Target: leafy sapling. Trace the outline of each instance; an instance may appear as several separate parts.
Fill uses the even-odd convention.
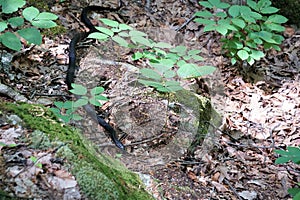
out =
[[[106,96],[101,95],[104,91],[104,87],[96,87],[92,89],[88,94],[88,92],[87,88],[81,85],[75,84],[73,83],[72,85],[73,89],[69,91],[77,96],[81,97],[75,101],[57,102],[53,104],[57,107],[55,108],[51,108],[51,109],[54,113],[54,114],[67,123],[71,121],[69,120],[81,120],[82,118],[80,115],[76,114],[76,110],[81,107],[86,105],[89,103],[96,106],[102,106],[102,103],[106,102],[108,100]]]
[[[280,155],[280,157],[275,160],[275,164],[281,164],[286,163],[290,161],[294,162],[294,163],[299,165],[300,163],[300,146],[298,147],[293,147],[289,146],[291,147],[287,147],[287,151],[281,150],[275,150],[276,153]],[[294,188],[290,188],[289,187],[288,192],[292,197],[293,195],[293,200],[299,200],[300,198],[300,182],[297,183],[298,187]]]
[[[231,58],[231,63],[234,64],[240,62],[246,61],[249,65],[253,65],[255,61],[259,60],[265,56],[265,51],[272,48],[276,50],[280,51],[280,45],[284,39],[281,33],[285,30],[282,24],[288,21],[283,15],[274,14],[280,10],[272,6],[270,0],[259,0],[257,3],[252,0],[247,0],[245,5],[232,5],[222,2],[219,0],[210,0],[206,1],[201,1],[198,3],[207,9],[195,13],[195,21],[204,25],[204,32],[211,31],[217,31],[225,37],[221,40],[223,43],[223,48]]]
[[[204,59],[199,54],[201,50],[189,50],[184,46],[178,46],[173,48],[170,44],[163,42],[155,42],[150,39],[146,33],[136,30],[125,24],[121,24],[115,21],[107,19],[100,19],[106,27],[96,27],[99,31],[89,35],[89,38],[92,38],[104,41],[111,39],[119,45],[125,47],[134,49],[135,51],[132,57],[133,60],[145,59],[149,65],[147,68],[140,69],[141,78],[138,81],[143,84],[154,88],[160,92],[175,92],[183,89],[180,84],[179,80],[181,79],[194,78],[212,73],[215,69],[215,67],[209,66],[199,66],[193,63]]]
[[[32,43],[38,45],[42,44],[42,37],[40,32],[37,28],[51,28],[56,26],[55,20],[59,17],[51,13],[47,12],[40,12],[37,8],[30,6],[32,7],[25,8],[22,12],[22,16],[18,16],[9,18],[4,20],[3,17],[0,17],[1,21],[0,22],[0,43],[9,48],[16,51],[20,51],[22,47],[20,37],[24,39],[29,43]],[[6,14],[10,14],[17,11],[25,5],[26,1],[24,0],[6,0],[4,1],[0,1],[0,6],[2,9],[2,13]],[[35,27],[22,28],[26,26],[25,20]],[[13,30],[18,30],[16,31],[8,31],[9,26]]]

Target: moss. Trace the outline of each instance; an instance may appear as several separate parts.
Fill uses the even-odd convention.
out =
[[[192,110],[194,115],[197,117],[197,124],[191,124],[192,126],[197,127],[197,132],[194,137],[194,138],[187,151],[188,156],[193,156],[196,147],[200,145],[203,141],[207,134],[209,129],[209,125],[208,121],[210,123],[212,116],[216,114],[212,108],[210,100],[208,98],[200,96],[194,93],[187,90],[181,90],[183,91],[178,91],[176,94],[177,99],[179,102]]]
[[[82,136],[79,131],[71,127],[62,125],[50,110],[40,105],[34,105],[22,103],[5,103],[0,101],[0,107],[6,112],[12,112],[20,117],[26,126],[33,130],[37,130],[32,137],[35,138],[42,135],[44,138],[34,145],[41,147],[49,147],[49,139],[52,145],[56,147],[60,146],[57,152],[58,155],[66,159],[70,169],[76,177],[81,188],[91,199],[96,199],[100,194],[101,199],[117,197],[120,199],[153,199],[151,195],[146,192],[143,185],[138,176],[122,166],[122,164],[111,158],[102,154],[98,154],[93,145]],[[108,195],[103,198],[104,193]]]
[[[48,1],[42,0],[27,0],[27,4],[31,6],[33,6],[39,9],[40,10],[47,11],[51,10],[49,8]]]
[[[40,149],[47,149],[51,147],[52,145],[48,136],[44,133],[38,130],[35,130],[35,131],[31,133],[31,137],[30,140],[31,144],[30,146],[31,148]]]
[[[96,170],[89,166],[83,166],[85,167],[81,167],[75,175],[79,185],[84,186],[82,189],[84,193],[85,194],[92,199],[104,199],[102,200],[119,199],[119,195],[118,191],[114,188],[114,183],[107,177],[102,173]],[[101,190],[99,193],[99,188],[101,188]],[[93,177],[92,179],[90,178]]]
[[[58,25],[55,27],[48,29],[42,29],[42,34],[48,36],[55,36],[59,34],[63,34],[67,32],[65,27],[58,22]]]

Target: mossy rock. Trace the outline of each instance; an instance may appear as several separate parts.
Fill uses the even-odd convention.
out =
[[[9,103],[0,101],[1,113],[3,115],[7,113],[12,113],[18,116],[23,120],[24,126],[33,130],[32,139],[40,138],[39,142],[32,143],[32,148],[48,149],[49,145],[60,146],[56,153],[58,156],[67,160],[67,166],[75,177],[81,189],[89,199],[154,199],[144,188],[144,186],[138,175],[130,171],[122,164],[118,161],[112,158],[97,152],[92,143],[91,143],[84,138],[79,131],[71,127],[61,124],[49,109],[43,106],[23,103]]]

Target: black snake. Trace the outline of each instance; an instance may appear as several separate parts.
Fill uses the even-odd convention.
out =
[[[90,11],[115,11],[119,10],[121,6],[121,2],[120,1],[118,8],[110,8],[99,6],[90,6],[86,7],[82,10],[81,17],[81,21],[89,28],[89,32],[82,32],[75,35],[72,39],[69,45],[69,66],[67,71],[66,82],[67,85],[69,90],[73,88],[72,87],[71,84],[74,83],[75,75],[75,71],[80,67],[76,65],[76,46],[79,42],[85,38],[91,33],[96,32],[98,31],[88,18],[87,15]],[[84,108],[89,115],[108,132],[111,139],[115,145],[119,148],[123,150],[125,149],[124,145],[120,142],[116,135],[116,133],[113,127],[102,118],[96,114],[95,110],[93,108],[90,104],[88,104],[84,106]],[[78,100],[80,97],[79,95],[75,95],[75,96]]]

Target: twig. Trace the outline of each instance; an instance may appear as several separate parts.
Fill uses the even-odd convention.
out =
[[[224,178],[224,181],[230,188],[239,200],[243,200],[242,199],[239,194],[238,194],[236,190],[226,178]]]
[[[179,28],[175,29],[175,31],[179,31],[190,23],[195,17],[195,15],[192,16],[192,17],[188,19],[185,23],[180,26]]]

